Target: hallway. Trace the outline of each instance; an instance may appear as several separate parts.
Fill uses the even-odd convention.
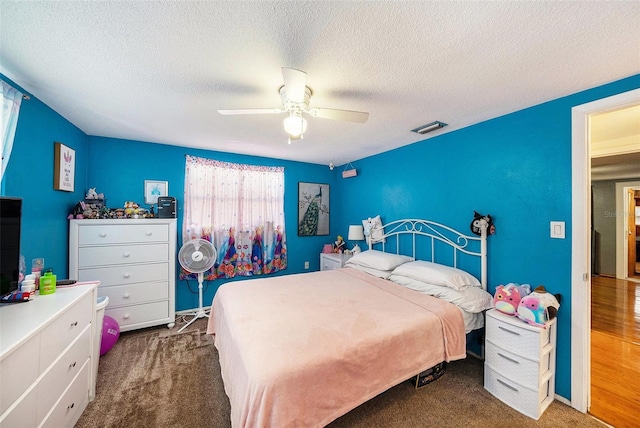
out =
[[[591,349],[591,403],[590,414],[618,428],[636,427],[640,425],[640,283],[607,277],[595,276],[592,278]]]

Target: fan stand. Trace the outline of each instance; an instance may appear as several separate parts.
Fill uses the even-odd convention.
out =
[[[203,285],[204,275],[201,271],[198,275],[198,283],[199,301],[199,305],[198,310],[186,315],[187,316],[193,315],[193,318],[189,322],[178,330],[178,333],[182,332],[186,328],[198,319],[205,317],[209,317],[208,310],[203,309]]]

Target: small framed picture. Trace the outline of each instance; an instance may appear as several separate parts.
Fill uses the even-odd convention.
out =
[[[75,155],[75,150],[72,149],[59,142],[54,142],[54,189],[57,190],[72,192],[74,191],[75,165],[76,156]]]
[[[168,181],[144,180],[144,199],[146,204],[156,204],[159,196],[168,196]]]

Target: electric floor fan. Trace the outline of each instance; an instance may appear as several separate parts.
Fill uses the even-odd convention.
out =
[[[178,257],[180,265],[187,271],[191,273],[197,274],[198,282],[199,305],[198,310],[186,316],[192,315],[193,317],[188,323],[178,330],[179,333],[195,321],[200,318],[209,316],[203,307],[203,286],[204,272],[210,269],[215,263],[217,256],[216,250],[212,243],[203,239],[192,239],[184,244],[179,251]]]

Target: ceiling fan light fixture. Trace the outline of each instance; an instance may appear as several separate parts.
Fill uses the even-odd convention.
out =
[[[284,119],[284,129],[290,136],[297,137],[303,134],[306,132],[307,126],[307,121],[303,117],[292,112],[290,116]]]

